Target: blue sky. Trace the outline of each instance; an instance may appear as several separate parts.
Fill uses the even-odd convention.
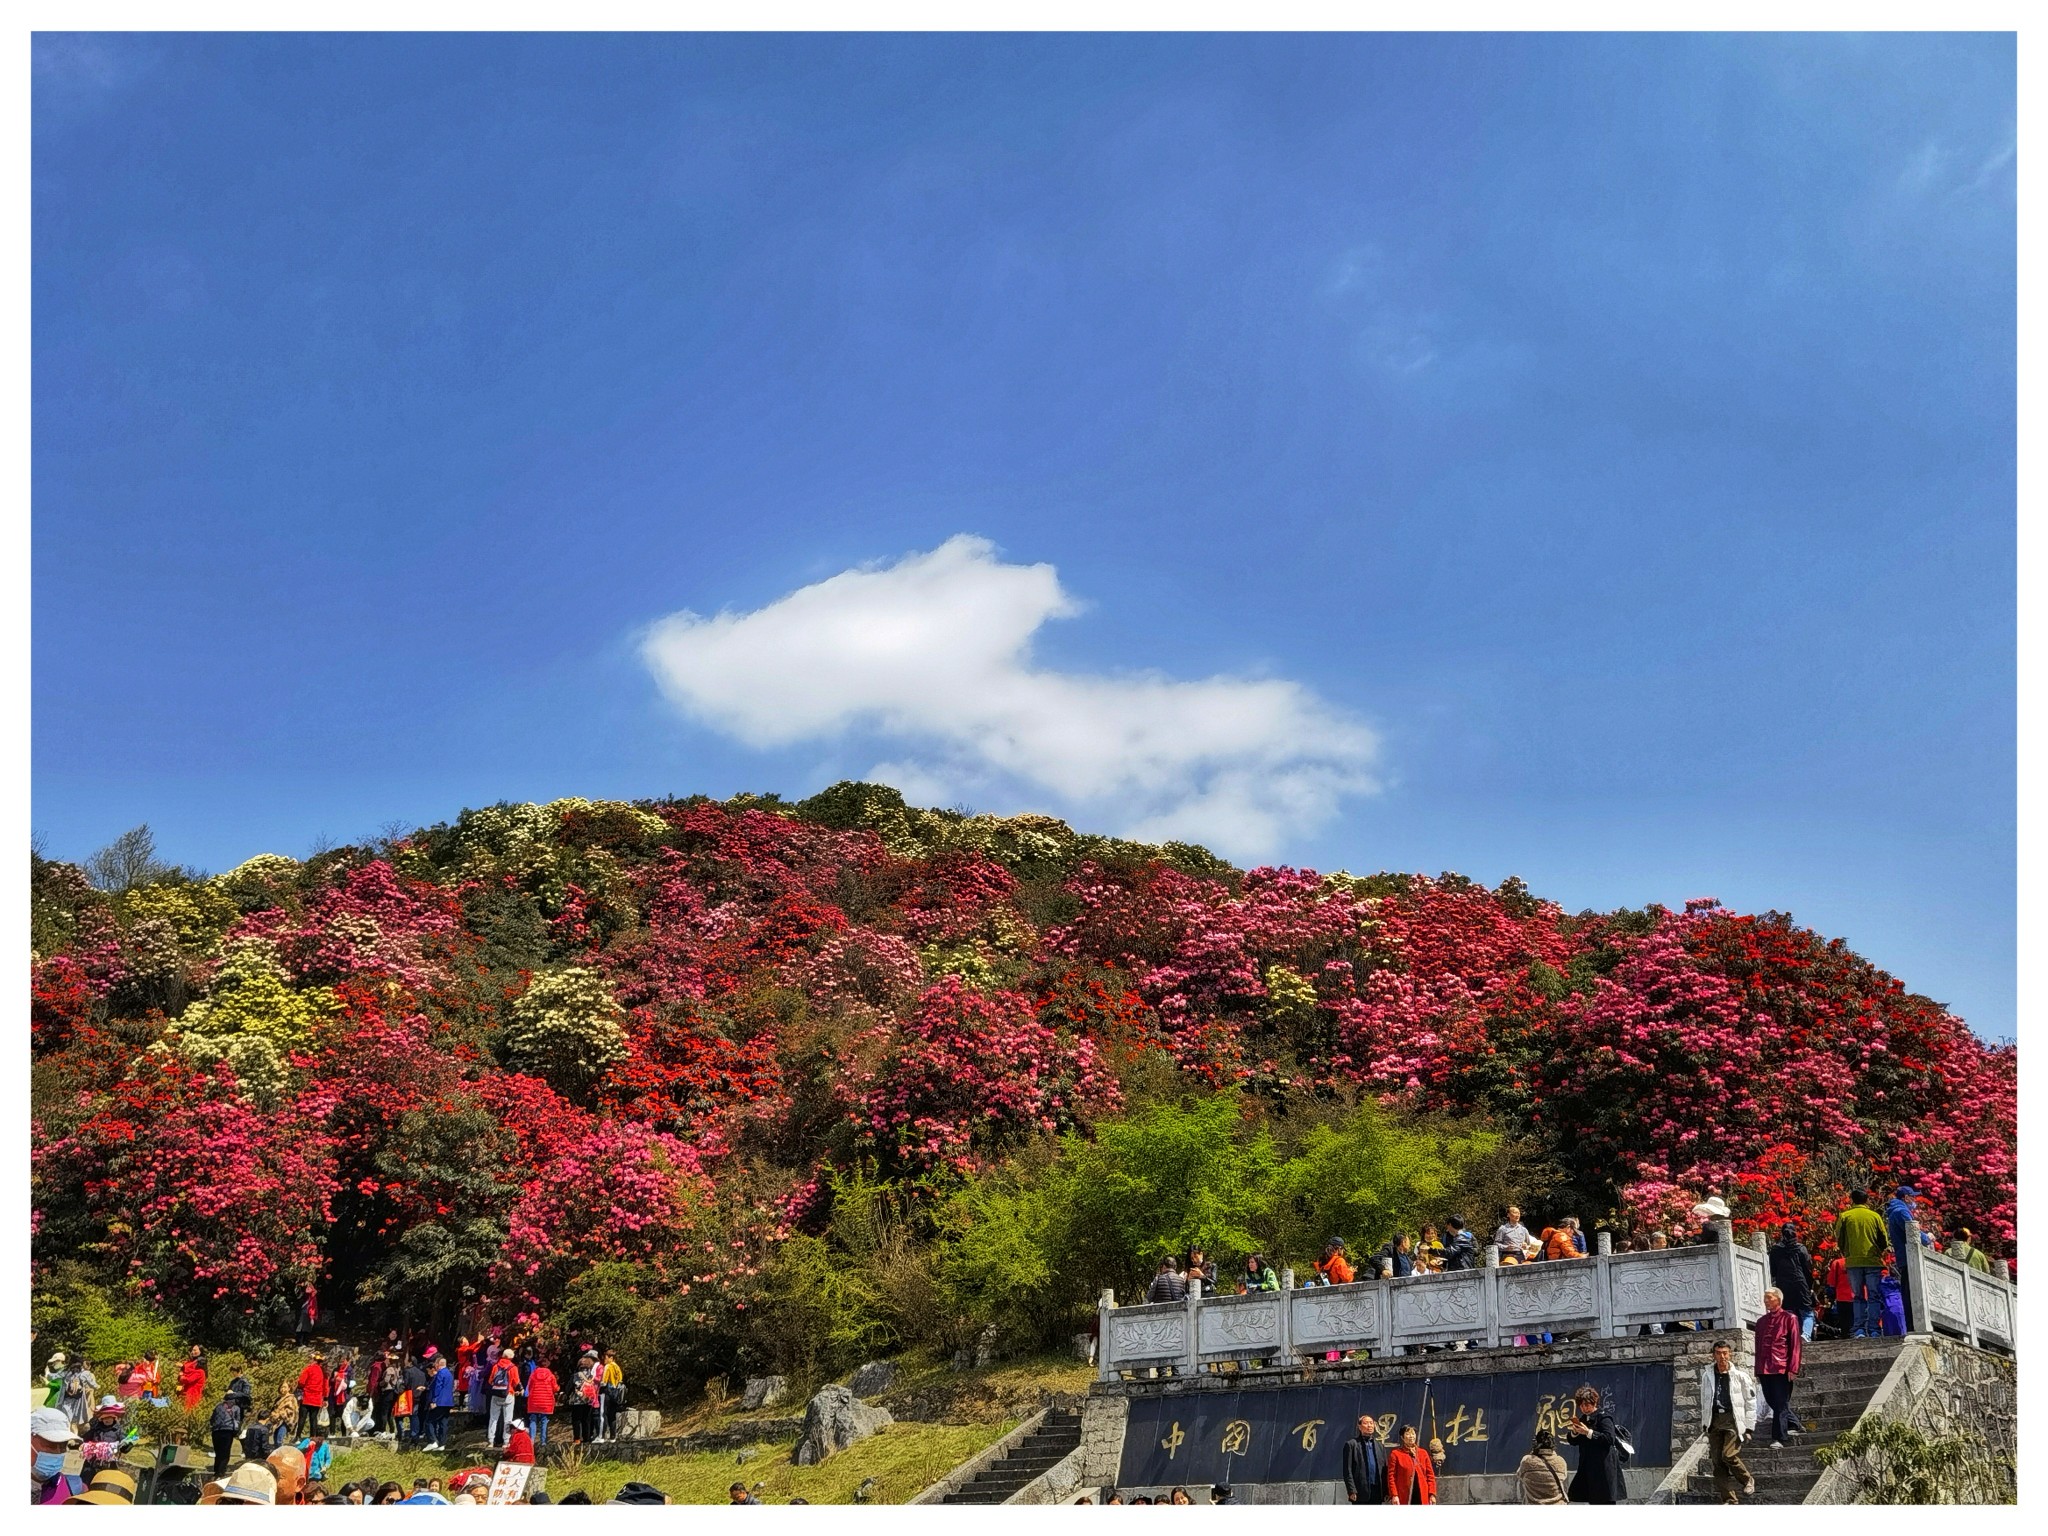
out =
[[[2015,1019],[2015,47],[2008,37],[1328,37],[1324,38],[40,37],[34,79],[34,824],[53,854],[77,857],[145,819],[167,855],[211,869],[506,799],[812,789],[878,768],[948,804],[1055,810],[1088,827],[1194,831],[1241,854],[1328,867],[1516,874],[1573,909],[1695,898],[1794,912],[2000,1036]]]

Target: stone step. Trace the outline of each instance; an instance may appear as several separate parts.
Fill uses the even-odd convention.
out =
[[[1782,1492],[1796,1487],[1802,1491],[1812,1486],[1819,1476],[1819,1469],[1810,1464],[1802,1468],[1777,1469],[1746,1456],[1744,1460],[1756,1481],[1759,1492],[1773,1491]],[[1713,1492],[1713,1480],[1711,1472],[1699,1472],[1691,1475],[1687,1482],[1695,1491]]]
[[[1800,1363],[1800,1380],[1883,1380],[1893,1363],[1888,1360],[1838,1360],[1834,1362],[1816,1362],[1809,1358]]]
[[[1014,1462],[1020,1459],[1057,1459],[1077,1447],[1080,1442],[1077,1436],[1069,1440],[1048,1442],[1035,1437],[1009,1451],[1001,1461]]]

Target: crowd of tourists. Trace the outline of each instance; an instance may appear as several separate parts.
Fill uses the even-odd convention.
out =
[[[1919,1220],[1921,1245],[1989,1274],[1993,1261],[1970,1226],[1958,1224],[1946,1239],[1924,1218],[1915,1188],[1901,1184],[1880,1211],[1867,1190],[1857,1189],[1828,1232],[1835,1252],[1824,1270],[1818,1266],[1795,1223],[1782,1223],[1769,1246],[1770,1274],[1787,1310],[1797,1318],[1803,1338],[1902,1335],[1913,1328],[1913,1298],[1908,1295],[1903,1270],[1908,1224]],[[1461,1215],[1395,1235],[1363,1259],[1354,1259],[1343,1239],[1332,1237],[1298,1279],[1306,1287],[1464,1271],[1480,1267],[1490,1256],[1503,1266],[1589,1258],[1594,1248],[1578,1215],[1564,1214],[1535,1229],[1525,1222],[1520,1206],[1509,1205],[1484,1244]],[[1145,1296],[1146,1303],[1180,1303],[1197,1287],[1202,1295],[1281,1290],[1282,1272],[1262,1253],[1249,1253],[1238,1266],[1221,1265],[1199,1247],[1160,1259]],[[1674,1233],[1660,1229],[1608,1233],[1614,1253],[1646,1252],[1719,1241],[1716,1225],[1732,1215],[1725,1201],[1715,1195],[1692,1207],[1689,1225]],[[1515,1336],[1517,1346],[1558,1342],[1552,1333]],[[1693,1324],[1645,1324],[1646,1334]]]
[[[318,1296],[308,1287],[295,1317],[303,1364],[270,1404],[259,1405],[247,1376],[235,1375],[209,1415],[210,1477],[194,1484],[195,1502],[419,1504],[481,1502],[492,1467],[417,1479],[412,1487],[369,1479],[330,1488],[326,1477],[337,1447],[374,1440],[395,1449],[446,1452],[457,1426],[479,1432],[493,1463],[534,1464],[555,1440],[594,1446],[616,1438],[627,1387],[615,1352],[586,1344],[549,1348],[531,1318],[458,1336],[452,1350],[391,1330],[380,1347],[362,1351],[309,1345],[320,1319]],[[1789,1405],[1805,1343],[1819,1336],[1869,1337],[1910,1331],[1915,1301],[1900,1280],[1913,1222],[1922,1245],[1987,1274],[1994,1263],[1968,1225],[1943,1238],[1919,1213],[1911,1185],[1900,1185],[1881,1209],[1859,1188],[1828,1232],[1835,1253],[1821,1271],[1794,1223],[1783,1223],[1769,1249],[1770,1287],[1755,1327],[1754,1372],[1736,1363],[1723,1343],[1701,1375],[1701,1400],[1716,1480],[1730,1502],[1755,1486],[1740,1455],[1744,1440],[1767,1429],[1770,1449],[1783,1448],[1801,1429]],[[32,1405],[32,1503],[132,1503],[137,1491],[137,1441],[130,1410],[140,1401],[198,1412],[209,1387],[206,1355],[195,1346],[173,1371],[154,1350],[112,1366],[106,1392],[88,1360],[52,1353]],[[1587,1233],[1573,1214],[1533,1230],[1511,1204],[1484,1245],[1461,1215],[1394,1237],[1355,1263],[1342,1239],[1330,1239],[1301,1281],[1312,1286],[1470,1270],[1491,1259],[1502,1264],[1568,1262],[1590,1256]],[[1561,1431],[1541,1430],[1518,1472],[1523,1502],[1615,1502],[1623,1487],[1615,1452],[1627,1439],[1590,1386],[1581,1389]],[[1412,1425],[1382,1446],[1374,1420],[1363,1418],[1344,1460],[1346,1495],[1355,1503],[1434,1503],[1442,1446],[1418,1447]],[[1262,1252],[1226,1269],[1197,1248],[1161,1259],[1145,1298],[1150,1303],[1182,1303],[1191,1294],[1274,1292],[1282,1276]],[[1682,1231],[1609,1234],[1616,1253],[1717,1241],[1730,1210],[1709,1197]],[[630,1482],[614,1502],[663,1502],[649,1486]],[[180,1454],[170,1464],[199,1473],[206,1460]],[[758,1503],[743,1485],[734,1484],[733,1503]],[[1549,1333],[1516,1337],[1515,1344],[1553,1343]],[[1643,1326],[1646,1333],[1697,1326],[1675,1322]],[[1184,1488],[1155,1502],[1193,1503]],[[1229,1488],[1218,1486],[1209,1502],[1235,1502]],[[1567,1447],[1580,1452],[1575,1471],[1558,1454]]]
[[[446,1452],[458,1427],[478,1432],[492,1463],[533,1464],[554,1439],[595,1446],[616,1439],[628,1388],[616,1352],[587,1344],[550,1350],[531,1326],[460,1334],[451,1352],[424,1338],[402,1339],[394,1329],[376,1349],[305,1346],[298,1370],[263,1404],[246,1374],[232,1377],[207,1418],[211,1477],[198,1489],[196,1502],[462,1502],[478,1472],[423,1480],[412,1490],[376,1482],[330,1489],[325,1478],[337,1446],[376,1442],[397,1450]],[[128,1423],[137,1400],[167,1407],[166,1373],[155,1351],[111,1369],[118,1391],[103,1394],[89,1360],[53,1352],[33,1402],[34,1503],[119,1502],[133,1493],[132,1457],[141,1436]],[[186,1412],[198,1412],[208,1390],[207,1356],[195,1347],[178,1371],[175,1389]],[[296,1334],[303,1341],[317,1324],[317,1299],[309,1288],[299,1309]]]

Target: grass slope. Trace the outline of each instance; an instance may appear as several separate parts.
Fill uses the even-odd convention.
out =
[[[579,1469],[550,1468],[546,1491],[554,1501],[573,1491],[585,1491],[595,1503],[609,1499],[626,1481],[641,1481],[661,1489],[679,1503],[727,1503],[729,1485],[736,1480],[763,1484],[755,1496],[773,1504],[801,1497],[813,1504],[849,1504],[863,1480],[877,1479],[871,1502],[901,1504],[1016,1426],[1013,1420],[962,1425],[897,1423],[813,1468],[792,1465],[789,1445],[762,1445],[753,1458],[741,1464],[733,1451],[700,1452],[653,1458],[639,1463],[593,1462]],[[399,1453],[377,1446],[337,1452],[325,1481],[330,1488],[368,1476],[410,1487],[415,1478],[439,1476],[482,1462],[454,1454]]]

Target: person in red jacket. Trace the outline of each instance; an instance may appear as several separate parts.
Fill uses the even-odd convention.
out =
[[[1854,1293],[1849,1280],[1847,1262],[1838,1252],[1828,1265],[1825,1276],[1825,1284],[1834,1302],[1833,1323],[1838,1332],[1846,1338],[1853,1330]]]
[[[532,1464],[535,1460],[535,1444],[528,1432],[524,1420],[513,1419],[503,1459],[512,1463]]]
[[[545,1449],[550,1419],[555,1411],[559,1386],[557,1377],[544,1360],[536,1360],[527,1382],[527,1410],[526,1421],[530,1427],[533,1444],[537,1451]]]
[[[1431,1454],[1418,1445],[1418,1433],[1414,1425],[1402,1425],[1399,1444],[1388,1453],[1387,1466],[1388,1502],[1395,1504],[1434,1504],[1438,1502],[1436,1469]]]
[[[307,1363],[297,1380],[299,1409],[295,1437],[309,1437],[313,1429],[318,1427],[318,1416],[326,1401],[328,1381],[326,1372],[315,1352],[309,1351]]]
[[[181,1363],[179,1381],[183,1405],[187,1413],[196,1411],[203,1397],[207,1380],[207,1374],[203,1352],[199,1346],[195,1345],[186,1361]]]
[[[1798,1316],[1782,1307],[1782,1291],[1772,1287],[1764,1292],[1765,1311],[1755,1322],[1754,1362],[1757,1380],[1771,1412],[1772,1431],[1770,1449],[1783,1449],[1790,1431],[1792,1385],[1802,1366],[1802,1339]]]

